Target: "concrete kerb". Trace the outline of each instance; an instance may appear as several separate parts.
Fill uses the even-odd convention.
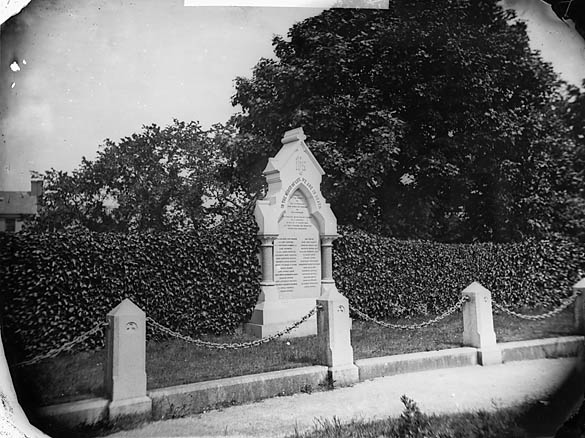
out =
[[[477,365],[478,352],[476,348],[467,347],[427,352],[421,352],[357,360],[355,363],[359,370],[359,380],[362,381],[380,377],[435,369]]]
[[[510,342],[497,344],[499,345],[504,363],[514,361],[542,359],[545,358],[555,358],[579,356],[585,349],[584,336],[566,336],[562,337],[534,340]]]
[[[41,418],[49,419],[53,422],[65,427],[73,428],[82,425],[91,425],[108,420],[108,407],[110,400],[103,398],[93,398],[84,400],[43,407],[39,409],[36,413]]]
[[[277,396],[315,390],[328,385],[328,366],[312,366],[203,382],[157,389],[148,392],[148,396],[152,401],[152,410],[148,417],[157,420],[179,417],[203,412],[227,405],[240,404]],[[469,347],[356,360],[355,364],[359,371],[359,382],[380,377],[418,371],[446,368],[473,366],[478,364],[478,349]],[[585,349],[585,336],[567,336],[557,338],[501,343],[497,344],[502,354],[503,362],[577,356]],[[86,424],[90,425],[108,419],[108,399],[91,399],[81,401],[44,407],[37,412],[40,416],[70,427]]]
[[[201,412],[228,405],[241,404],[277,396],[317,390],[319,386],[326,386],[328,370],[327,366],[312,366],[230,378],[203,382],[153,390],[148,393],[153,402],[152,418],[156,420],[178,417]]]

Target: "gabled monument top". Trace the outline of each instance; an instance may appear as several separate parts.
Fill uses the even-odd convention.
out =
[[[303,141],[307,138],[304,132],[302,127],[300,127],[293,129],[285,132],[285,133],[281,141],[282,144],[285,144],[297,141]]]
[[[285,167],[290,158],[300,152],[307,156],[307,157],[317,171],[319,175],[324,175],[324,171],[304,141],[307,138],[301,126],[292,130],[286,131],[281,141],[283,145],[279,152],[273,158],[269,158],[267,165],[263,172],[265,176],[279,172]]]
[[[304,141],[306,137],[302,128],[298,128],[286,131],[281,141],[282,146],[275,156],[269,159],[263,174],[266,179],[268,189],[264,198],[257,201],[254,213],[259,230],[257,235],[264,236],[276,236],[280,235],[279,224],[292,199],[302,198],[311,217],[316,220],[319,234],[323,236],[337,236],[337,221],[329,205],[324,198],[320,188],[324,171]]]

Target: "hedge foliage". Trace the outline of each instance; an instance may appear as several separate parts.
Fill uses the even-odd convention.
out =
[[[561,238],[505,244],[484,243],[466,244],[448,244],[423,241],[406,241],[372,235],[352,228],[342,228],[335,247],[334,276],[338,288],[352,304],[374,318],[406,317],[441,313],[457,302],[463,289],[476,280],[492,292],[493,300],[510,308],[535,307],[549,308],[559,305],[560,301],[572,294],[571,286],[585,275],[585,248],[577,243]]]
[[[0,274],[4,290],[2,304],[4,337],[11,344],[24,344],[28,353],[39,353],[58,346],[95,326],[98,321],[105,321],[107,313],[127,297],[159,323],[186,334],[231,332],[250,315],[258,297],[260,270],[257,257],[256,226],[252,217],[225,222],[216,229],[181,233],[153,233],[133,234],[99,233],[80,230],[51,234],[0,234],[1,260]],[[103,338],[89,339],[85,347],[102,346]]]
[[[251,215],[227,221],[217,229],[183,233],[164,233],[124,234],[77,231],[49,234],[0,234],[0,277],[2,281],[2,310],[3,340],[28,357],[59,346],[91,328],[126,297],[130,298],[150,316],[165,326],[193,336],[203,333],[229,333],[250,317],[259,293],[259,277],[257,229]],[[473,281],[478,281],[493,292],[494,300],[509,307],[552,307],[571,294],[571,285],[585,275],[585,249],[564,239],[506,244],[443,244],[420,241],[404,241],[372,235],[352,228],[340,228],[340,237],[334,245],[334,276],[338,287],[354,305],[375,318],[390,318],[440,313],[456,302],[462,290]],[[93,348],[103,345],[103,337],[97,336],[84,343],[81,348]]]

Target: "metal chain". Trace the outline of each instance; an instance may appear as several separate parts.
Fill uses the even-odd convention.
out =
[[[405,330],[414,330],[429,326],[438,322],[457,311],[465,302],[469,300],[469,296],[464,296],[459,299],[459,301],[446,311],[442,314],[430,320],[420,323],[409,325],[401,325],[388,323],[381,321],[375,319],[362,312],[358,309],[352,306],[350,307],[357,315],[366,320],[374,323],[386,328]]]
[[[71,349],[75,345],[86,340],[88,338],[102,329],[103,326],[108,325],[108,322],[104,321],[98,323],[90,330],[84,333],[70,341],[57,348],[52,349],[45,353],[34,357],[34,358],[15,364],[16,367],[28,366],[39,362],[45,359],[54,357],[63,352]]]
[[[308,314],[298,321],[284,329],[270,336],[252,341],[239,343],[216,343],[193,338],[174,331],[160,324],[150,317],[147,317],[147,321],[151,323],[154,327],[164,333],[182,340],[205,348],[221,350],[234,350],[255,347],[269,342],[289,333],[305,322],[316,313],[317,307],[314,307]]]
[[[493,302],[494,307],[512,316],[527,320],[543,320],[554,316],[561,312],[571,305],[576,299],[579,294],[580,296],[580,291],[576,290],[572,296],[562,301],[559,307],[548,312],[543,314],[537,315],[527,315],[518,313],[506,308],[503,306],[495,302]]]

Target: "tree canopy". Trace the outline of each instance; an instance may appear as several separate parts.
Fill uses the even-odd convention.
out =
[[[83,159],[81,164],[72,174],[52,169],[45,174],[45,192],[42,199],[41,213],[36,225],[43,228],[57,229],[76,224],[98,231],[107,230],[127,231],[132,230],[163,230],[192,227],[198,225],[206,214],[205,201],[221,198],[222,187],[217,183],[215,169],[219,163],[212,136],[194,122],[187,123],[176,120],[164,129],[156,125],[144,126],[142,132],[122,139],[117,143],[109,139],[105,141],[94,160]],[[214,202],[210,201],[208,207]]]
[[[340,222],[399,237],[459,241],[485,240],[506,241],[554,231],[566,199],[574,198],[579,176],[573,165],[575,145],[558,110],[564,103],[563,85],[548,64],[529,48],[525,25],[514,20],[513,11],[505,11],[493,0],[451,0],[439,2],[395,0],[388,10],[332,9],[292,26],[286,38],[278,36],[273,39],[275,59],[261,59],[254,68],[252,78],[237,78],[233,104],[243,108],[232,120],[241,135],[248,136],[248,148],[235,142],[231,152],[238,165],[233,170],[251,190],[260,184],[259,174],[267,159],[278,150],[280,137],[285,130],[303,125],[311,148],[329,176],[324,189]]]
[[[197,123],[176,121],[168,127],[145,126],[141,132],[115,142],[106,139],[95,160],[86,160],[71,174],[52,169],[45,174],[46,192],[37,226],[53,230],[76,223],[93,230],[152,230],[196,227],[216,213],[223,213],[261,190],[264,183],[261,173],[268,159],[278,151],[283,132],[302,125],[310,147],[327,173],[322,189],[340,222],[385,235],[446,241],[508,241],[560,232],[585,239],[585,143],[582,119],[585,115],[585,97],[581,91],[560,81],[550,65],[529,48],[525,26],[495,0],[446,0],[442,2],[392,0],[388,10],[332,9],[293,25],[286,37],[273,37],[274,59],[259,59],[251,78],[237,77],[232,102],[243,109],[226,123],[205,131]]]

